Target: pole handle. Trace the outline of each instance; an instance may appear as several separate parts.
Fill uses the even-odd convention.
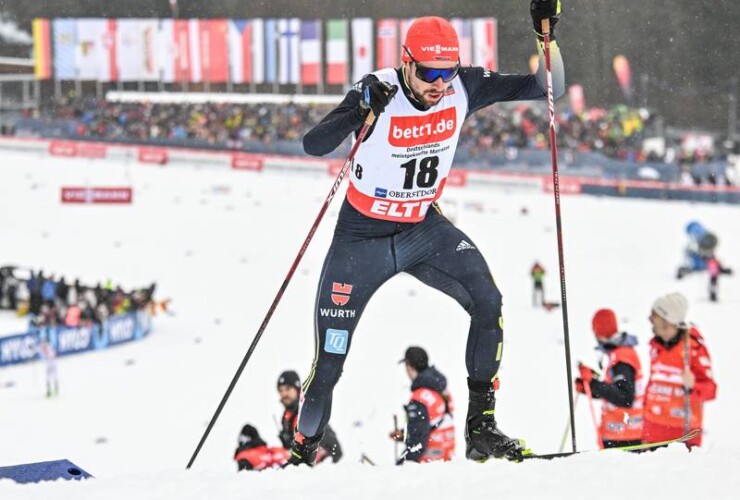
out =
[[[375,116],[374,112],[371,110],[370,110],[364,122],[366,125],[371,126],[374,122],[376,117]]]
[[[542,20],[542,32],[543,36],[545,35],[549,35],[550,33],[550,19],[546,18]]]

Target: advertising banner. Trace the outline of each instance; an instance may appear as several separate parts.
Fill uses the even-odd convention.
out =
[[[60,201],[64,204],[131,204],[133,199],[132,188],[128,187],[61,187]]]

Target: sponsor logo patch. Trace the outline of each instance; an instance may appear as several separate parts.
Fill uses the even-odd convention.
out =
[[[407,147],[444,141],[452,137],[456,129],[456,110],[453,106],[438,112],[421,116],[392,116],[389,131],[389,142],[392,146]]]
[[[331,298],[332,302],[338,306],[344,306],[349,302],[351,293],[353,288],[353,285],[342,283],[333,282],[332,287],[332,291]]]
[[[458,245],[456,248],[456,252],[461,252],[467,250],[473,250],[476,248],[471,244],[463,239]]]
[[[347,353],[349,334],[350,333],[346,330],[326,329],[326,339],[324,349],[326,352],[334,354],[341,354],[343,355]]]
[[[320,309],[320,314],[322,317],[341,318],[356,318],[356,310],[350,309],[321,308]]]
[[[387,189],[380,188],[376,187],[375,190],[375,197],[382,198],[386,198],[388,193]]]

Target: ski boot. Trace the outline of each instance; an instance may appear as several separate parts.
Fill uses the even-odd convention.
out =
[[[291,445],[290,456],[286,463],[282,466],[284,468],[291,465],[296,465],[305,464],[311,467],[314,465],[319,445],[323,435],[320,434],[313,437],[305,437],[297,431]]]
[[[497,426],[495,418],[495,392],[492,384],[484,382],[478,382],[468,379],[469,393],[469,404],[465,430],[466,452],[467,459],[484,462],[490,458],[504,458],[514,461],[520,461],[524,455],[528,454],[523,441],[518,439],[508,437]]]

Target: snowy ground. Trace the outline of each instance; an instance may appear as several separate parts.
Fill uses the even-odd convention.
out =
[[[408,395],[408,379],[398,361],[409,344],[426,346],[432,362],[447,375],[461,415],[466,407],[464,352],[467,316],[453,301],[402,274],[382,288],[366,310],[335,397],[332,423],[347,454],[341,465],[237,475],[231,458],[242,423],[252,422],[271,445],[278,444],[275,420],[281,412],[274,385],[279,372],[292,367],[305,376],[313,356],[312,307],[321,263],[333,229],[339,197],[334,202],[245,372],[191,471],[183,470],[264,316],[331,185],[330,177],[287,173],[245,173],[216,168],[154,167],[95,160],[53,159],[3,152],[0,168],[0,263],[24,264],[91,283],[109,278],[127,288],[158,281],[159,297],[172,296],[175,317],[156,317],[153,334],[143,342],[60,360],[61,396],[45,399],[43,366],[35,364],[0,370],[0,466],[67,458],[97,477],[93,480],[20,486],[0,479],[0,499],[97,498],[271,498],[280,499],[417,497],[429,500],[472,497],[523,498],[621,498],[628,496],[662,498],[730,498],[739,488],[740,447],[736,439],[740,373],[735,358],[740,346],[734,327],[740,306],[740,279],[722,279],[719,304],[708,302],[705,275],[674,280],[685,239],[683,228],[689,220],[699,220],[720,237],[719,254],[729,266],[740,267],[740,209],[736,207],[585,197],[563,197],[563,210],[572,359],[594,362],[590,317],[598,307],[614,307],[624,328],[640,337],[643,361],[647,367],[648,312],[656,296],[678,289],[690,299],[689,315],[705,333],[719,385],[718,400],[707,405],[705,446],[689,455],[681,447],[638,456],[617,452],[593,453],[551,462],[473,464],[460,457],[450,464],[393,466],[394,445],[386,436]],[[506,433],[524,437],[536,452],[557,452],[568,416],[561,312],[531,308],[529,269],[536,259],[546,266],[548,299],[558,300],[558,267],[552,196],[479,188],[447,189],[447,209],[486,256],[505,298],[506,343],[497,416]],[[132,185],[135,203],[129,207],[71,206],[58,204],[61,185]],[[578,448],[595,449],[595,437],[585,400],[576,407]],[[22,322],[2,312],[0,332],[21,332]],[[358,463],[363,452],[379,464],[375,468]]]

